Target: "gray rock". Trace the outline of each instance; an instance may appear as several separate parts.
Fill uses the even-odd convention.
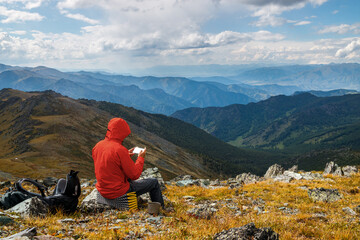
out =
[[[58,240],[61,238],[54,237],[56,236],[48,235],[42,235],[40,236],[36,236],[32,239],[37,240]]]
[[[200,181],[199,180],[195,180],[189,179],[187,180],[181,180],[176,182],[176,185],[182,187],[195,185],[199,186],[200,185]]]
[[[256,228],[254,223],[250,223],[238,228],[232,228],[228,230],[225,230],[219,233],[215,234],[213,239],[216,240],[247,240],[251,239],[256,240],[278,240],[280,236],[276,233],[270,228]]]
[[[327,163],[324,170],[323,174],[325,175],[328,174],[333,174],[338,167],[337,163],[336,165],[332,160],[331,162]]]
[[[158,168],[156,167],[152,168],[148,168],[144,170],[139,178],[139,179],[156,178],[159,182],[162,191],[166,189],[165,183],[160,173]]]
[[[74,223],[75,221],[75,220],[71,218],[68,218],[64,219],[58,220],[59,223]]]
[[[230,183],[229,184],[229,189],[235,189],[240,188],[244,185],[240,182],[232,182]]]
[[[344,176],[350,177],[353,173],[354,174],[358,172],[358,170],[356,166],[346,166],[342,167],[342,169]]]
[[[291,171],[287,170],[289,171],[284,171],[283,175],[288,176],[296,180],[300,180],[304,178],[303,177],[300,173],[298,173]]]
[[[292,166],[289,170],[288,168],[288,171],[296,173],[298,172],[298,165],[296,165]]]
[[[80,211],[90,213],[97,213],[112,209],[112,207],[108,205],[98,203],[97,200],[97,196],[98,192],[96,188],[94,188],[94,189],[90,194],[85,197],[80,206]]]
[[[208,179],[199,179],[200,183],[200,186],[205,187],[206,187],[210,185],[210,180]]]
[[[188,214],[197,218],[208,219],[210,219],[216,211],[218,210],[209,204],[200,204],[195,207],[187,211]]]
[[[358,172],[358,170],[356,166],[348,166],[342,167],[342,168],[338,166],[338,165],[333,162],[329,162],[328,164],[327,162],[325,169],[323,173],[324,175],[329,174],[331,174],[339,176],[346,176],[348,177],[352,175],[353,174]]]
[[[290,215],[294,215],[299,213],[299,210],[298,209],[294,209],[286,207],[282,207],[278,208],[278,209],[285,213]]]
[[[236,176],[236,181],[241,182],[245,183],[243,184],[255,183],[259,181],[260,181],[261,178],[260,177],[250,173],[243,173],[241,174]]]
[[[10,225],[16,222],[11,218],[6,216],[0,216],[0,226],[6,225]]]
[[[323,179],[325,178],[319,173],[306,172],[301,174],[303,178],[303,179],[308,180]]]
[[[85,188],[90,186],[90,182],[88,181],[85,182],[81,184],[81,188]]]
[[[220,184],[220,183],[219,179],[214,179],[216,180],[210,181],[210,184],[208,185],[213,186],[219,186]]]
[[[43,184],[48,187],[55,186],[57,183],[58,179],[54,177],[45,177],[47,178],[43,179]]]
[[[196,198],[193,196],[183,196],[183,199],[186,201],[192,201]]]
[[[24,239],[32,239],[37,233],[37,231],[35,227],[31,228],[29,228],[24,230],[24,231],[18,233],[7,237],[5,238],[3,238],[3,240],[7,240]]]
[[[36,197],[34,197],[26,200],[5,211],[6,212],[11,212],[20,214],[20,215],[28,217],[33,216],[37,216],[44,217],[49,211],[48,205],[46,205],[43,201]]]
[[[256,210],[258,214],[266,213],[265,212],[265,207],[263,206],[254,206],[253,209],[255,212]]]
[[[274,178],[274,181],[282,182],[286,183],[290,183],[294,178],[290,176],[285,175],[281,174],[283,175],[279,175]]]
[[[333,173],[333,175],[339,176],[343,176],[344,174],[341,167],[337,167]]]
[[[146,219],[146,222],[158,225],[158,224],[162,224],[161,223],[163,216],[158,216],[156,217],[151,217]]]
[[[320,188],[316,188],[314,189],[310,189],[308,190],[308,194],[311,199],[316,202],[318,201],[327,202],[332,202],[340,200],[342,197],[342,196],[338,191],[337,189],[328,189]]]
[[[323,175],[330,174],[336,175],[339,176],[343,176],[344,174],[343,175],[343,170],[338,165],[332,161],[328,163],[327,163],[324,170]]]
[[[171,181],[175,181],[174,182],[185,180],[191,180],[194,178],[190,175],[180,175],[178,176]]]
[[[349,207],[344,207],[346,208],[342,208],[342,211],[347,214],[352,216],[356,216],[358,214],[356,212]]]
[[[358,214],[360,214],[360,205],[358,205],[358,206],[354,208],[354,211]]]
[[[275,165],[270,166],[264,176],[265,179],[275,178],[276,176],[280,175],[284,172],[284,168],[278,164],[273,164]]]

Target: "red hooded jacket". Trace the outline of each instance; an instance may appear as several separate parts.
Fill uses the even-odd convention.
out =
[[[109,199],[113,199],[124,195],[128,190],[130,186],[128,180],[128,179],[135,180],[139,178],[142,172],[144,163],[144,158],[138,157],[135,164],[130,157],[128,150],[122,144],[123,140],[131,133],[130,129],[126,121],[120,118],[112,118],[109,123],[105,139],[96,144],[92,151],[92,156],[94,161],[95,171],[95,175],[97,180],[96,187],[102,196]]]

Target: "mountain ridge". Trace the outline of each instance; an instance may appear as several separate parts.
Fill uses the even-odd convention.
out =
[[[220,108],[190,108],[176,112],[172,116],[193,124],[229,143],[235,146],[266,150],[270,151],[281,152],[293,156],[304,154],[311,151],[316,150],[328,149],[329,150],[349,147],[355,151],[360,151],[360,140],[359,136],[360,130],[360,94],[353,94],[341,96],[327,97],[317,97],[310,93],[303,93],[292,96],[276,96],[260,102],[243,105],[236,104]]]
[[[40,175],[60,175],[71,169],[80,169],[84,176],[93,177],[93,165],[91,155],[91,149],[98,141],[104,138],[108,121],[113,117],[121,117],[129,122],[133,135],[123,143],[128,148],[135,146],[146,146],[149,152],[147,156],[146,167],[158,167],[162,173],[167,178],[186,173],[197,177],[207,177],[223,175],[232,175],[247,171],[251,171],[255,173],[263,173],[270,164],[282,158],[279,155],[239,149],[228,144],[187,123],[177,119],[158,114],[152,114],[113,103],[85,99],[75,100],[50,90],[42,92],[26,92],[10,89],[2,89],[0,93],[0,145],[0,171],[10,173],[16,176],[36,177]]]
[[[108,120],[113,117],[111,114],[96,108],[82,104],[76,100],[65,97],[52,91],[26,93],[10,89],[2,89],[0,93],[0,119],[2,123],[0,133],[2,138],[0,151],[1,171],[10,173],[16,176],[38,177],[39,175],[56,176],[63,174],[70,169],[77,169],[81,171],[83,176],[93,177],[94,172],[91,154],[91,150],[96,142],[104,138]],[[129,122],[133,135],[123,143],[128,147],[138,145],[145,145],[149,150],[146,163],[147,167],[157,165],[166,176],[174,176],[183,172],[194,175],[203,176],[208,176],[214,173],[201,164],[200,158],[173,144]],[[178,167],[176,161],[180,164]]]

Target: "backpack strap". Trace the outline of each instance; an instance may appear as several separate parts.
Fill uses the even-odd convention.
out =
[[[28,195],[42,198],[46,197],[45,192],[47,189],[46,187],[34,180],[29,178],[24,178],[15,183],[15,189],[16,189],[21,192]],[[22,183],[24,182],[28,182],[32,184],[37,187],[41,194],[33,193],[26,190],[22,187]]]

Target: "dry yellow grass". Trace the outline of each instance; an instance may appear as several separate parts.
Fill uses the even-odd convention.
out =
[[[133,236],[141,236],[146,239],[211,239],[214,234],[223,230],[244,225],[253,221],[257,227],[270,227],[279,234],[281,239],[360,239],[359,216],[351,216],[343,212],[342,208],[348,207],[353,208],[360,205],[360,173],[349,178],[329,176],[329,180],[322,180],[310,181],[304,180],[287,183],[268,181],[245,185],[238,189],[229,189],[225,187],[214,189],[207,189],[195,186],[187,187],[168,186],[164,194],[173,202],[175,211],[167,214],[162,220],[159,227],[147,223],[146,219],[150,217],[144,209],[133,212],[115,211],[108,215],[103,213],[90,215],[82,214],[78,212],[69,216],[65,216],[60,213],[44,218],[36,218],[21,220],[22,228],[17,225],[9,226],[10,230],[16,232],[28,227],[38,227],[39,234],[50,234],[61,238],[72,237],[76,239],[121,239],[127,236],[132,232]],[[210,220],[194,218],[186,213],[193,206],[182,197],[191,196],[195,197],[192,203],[197,204],[207,201],[218,202],[218,210]],[[311,188],[321,187],[334,189],[338,189],[343,196],[341,200],[332,203],[314,202],[308,198],[307,190],[299,188],[304,186]],[[254,201],[261,202],[261,198],[264,202],[264,213],[259,214],[255,208]],[[289,209],[299,209],[297,214],[286,213],[278,208],[285,206]],[[58,220],[71,217],[76,223],[62,223]],[[229,207],[229,205],[238,207],[241,211],[241,215],[236,215],[236,211]]]

